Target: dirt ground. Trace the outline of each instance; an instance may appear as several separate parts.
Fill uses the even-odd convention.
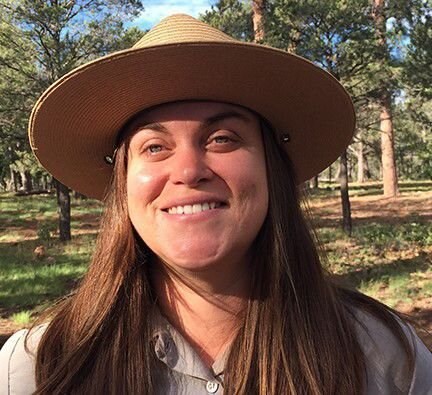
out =
[[[418,222],[426,223],[432,221],[432,191],[427,192],[403,194],[396,198],[387,198],[380,196],[355,196],[350,198],[351,208],[354,225],[364,222],[394,223],[403,223],[405,219],[411,221],[414,217]],[[318,216],[318,224],[322,225],[322,221],[338,221],[341,217],[341,205],[339,196],[314,199],[311,204],[312,212]]]

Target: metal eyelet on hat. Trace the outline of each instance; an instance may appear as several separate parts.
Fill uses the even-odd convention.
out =
[[[290,142],[290,137],[288,133],[283,133],[281,136],[281,141],[282,143],[286,143]]]
[[[104,156],[104,161],[109,165],[114,165],[115,161],[116,154],[117,152],[117,148],[116,148],[113,153],[112,155],[108,155]]]
[[[107,154],[104,158],[104,160],[107,164],[112,165],[114,164],[114,160],[112,156],[108,155]]]

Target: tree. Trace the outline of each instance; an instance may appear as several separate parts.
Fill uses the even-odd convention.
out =
[[[252,10],[249,4],[239,0],[219,0],[213,5],[211,7],[210,11],[206,11],[200,18],[202,21],[207,23],[214,27],[219,29],[228,34],[240,40],[250,42],[254,40],[254,31],[252,19]]]
[[[383,77],[378,86],[377,97],[380,109],[380,123],[381,139],[382,161],[383,182],[384,196],[388,196],[393,197],[398,195],[398,183],[396,167],[394,141],[394,134],[392,110],[392,103],[391,92],[388,81],[392,81],[387,73],[383,73]],[[376,27],[377,45],[377,53],[382,60],[384,70],[388,67],[389,51],[386,38],[386,20],[385,15],[384,0],[373,0],[373,19]]]
[[[369,6],[367,0],[353,0],[349,5],[343,0],[333,0],[324,2],[317,0],[276,0],[271,3],[271,17],[268,28],[270,42],[277,47],[287,49],[307,58],[327,70],[349,90],[358,109],[361,105],[361,97],[365,94],[363,81],[367,80],[369,62],[372,58],[373,31],[370,26],[368,15]],[[348,186],[349,186],[348,155],[345,151],[340,158],[340,171],[339,175],[342,207],[343,229],[350,235],[352,225]]]
[[[415,180],[425,179],[429,180],[432,179],[432,125],[430,121],[432,118],[432,102],[424,102],[419,110],[418,108],[413,112],[411,109],[413,105],[412,99],[395,105],[395,125],[399,133],[396,137],[395,152],[398,169],[402,177],[406,179]],[[419,116],[419,111],[424,114],[424,118]]]
[[[402,78],[408,90],[410,95],[428,100],[432,99],[432,16],[429,3],[424,2],[414,17],[413,26],[409,36],[410,40],[407,46],[407,55],[405,60]]]
[[[345,233],[351,236],[352,230],[352,226],[351,207],[349,198],[348,187],[348,168],[347,151],[345,150],[342,154],[340,158],[340,186],[342,206],[342,227]]]
[[[14,182],[13,169],[10,173],[10,166],[19,159],[21,154],[29,151],[29,147],[26,132],[26,127],[28,116],[27,112],[33,102],[33,91],[41,89],[34,77],[37,73],[36,66],[32,61],[35,53],[30,41],[20,35],[20,31],[13,24],[9,15],[2,15],[0,22],[0,134],[0,175],[2,180],[10,175]]]
[[[259,43],[264,41],[265,32],[264,29],[264,15],[266,4],[266,0],[252,0],[253,19],[254,39],[255,42]]]
[[[137,36],[138,30],[133,29],[125,33],[124,22],[133,17],[143,8],[140,0],[112,0],[108,1],[84,0],[53,0],[49,1],[27,0],[0,0],[1,25],[7,28],[0,33],[1,40],[0,55],[0,67],[2,71],[7,70],[18,78],[22,78],[26,88],[32,86],[31,94],[27,95],[28,101],[21,110],[21,119],[28,118],[29,111],[35,100],[46,88],[59,78],[79,65],[107,53],[124,48],[125,43],[128,47],[131,39]],[[60,237],[62,241],[70,240],[70,200],[69,189],[58,181],[55,181],[59,211],[59,225]],[[5,52],[10,52],[25,61],[11,62]],[[31,47],[29,54],[25,57],[25,46]],[[15,86],[16,91],[12,92],[8,97],[18,92],[18,86]],[[15,29],[12,36],[7,30]],[[29,70],[26,65],[30,65],[33,69]]]

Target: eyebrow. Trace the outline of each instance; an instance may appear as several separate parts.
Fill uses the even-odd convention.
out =
[[[154,131],[163,132],[161,133],[166,133],[168,132],[167,128],[162,125],[161,123],[157,122],[153,122],[149,123],[146,123],[138,127],[137,130],[150,129]]]
[[[247,123],[251,123],[251,119],[245,115],[239,112],[235,111],[225,111],[227,112],[222,112],[209,117],[204,120],[203,125],[206,128],[216,123],[226,119],[233,118],[239,119]],[[168,129],[159,122],[149,122],[151,123],[146,123],[140,126],[139,126],[137,130],[148,129],[159,132],[164,133],[168,133]]]
[[[204,126],[207,127],[213,124],[226,119],[231,118],[236,118],[241,120],[247,123],[251,123],[251,119],[245,115],[236,111],[231,110],[233,111],[228,111],[220,113],[217,114],[208,118],[204,121]]]

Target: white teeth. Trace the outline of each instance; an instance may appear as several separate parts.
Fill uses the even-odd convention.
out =
[[[167,210],[169,214],[191,214],[198,213],[202,211],[206,211],[212,209],[214,209],[220,206],[220,203],[212,202],[207,203],[206,201],[206,203],[181,206],[172,207]]]

